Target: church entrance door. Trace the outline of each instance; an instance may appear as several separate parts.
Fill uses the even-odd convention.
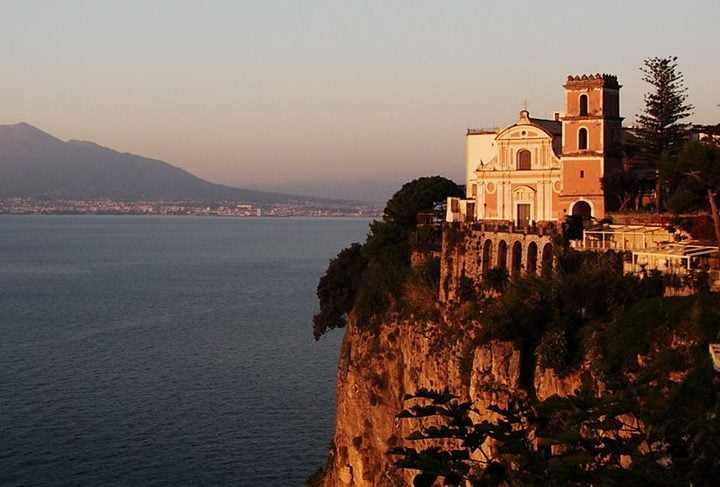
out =
[[[519,227],[527,227],[530,223],[530,219],[531,205],[527,203],[517,203],[517,214],[516,225]]]

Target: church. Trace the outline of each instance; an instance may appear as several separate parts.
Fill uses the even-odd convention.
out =
[[[493,221],[525,227],[544,222],[562,221],[568,215],[578,215],[588,219],[603,219],[607,211],[613,210],[614,200],[604,194],[600,179],[607,173],[621,167],[622,159],[620,143],[623,131],[619,108],[619,85],[616,76],[604,74],[569,76],[564,84],[565,96],[564,112],[556,112],[552,119],[532,118],[527,110],[522,110],[515,124],[505,128],[488,130],[467,129],[466,138],[466,198],[449,198],[446,219],[452,222]]]

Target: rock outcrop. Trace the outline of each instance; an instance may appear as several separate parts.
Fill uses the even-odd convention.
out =
[[[377,333],[364,332],[352,323],[348,326],[342,347],[337,380],[336,424],[334,437],[323,485],[329,487],[411,486],[412,472],[398,471],[393,466],[394,458],[386,453],[388,449],[399,444],[418,427],[417,423],[399,420],[395,417],[403,408],[403,395],[422,388],[441,389],[447,386],[459,397],[472,400],[482,412],[490,405],[505,405],[509,396],[520,388],[521,351],[513,343],[493,341],[476,346],[477,330],[452,330],[446,323],[393,321],[383,324]],[[539,398],[571,393],[580,386],[580,374],[559,377],[550,370],[537,370],[534,379]],[[486,411],[489,420],[494,413]]]

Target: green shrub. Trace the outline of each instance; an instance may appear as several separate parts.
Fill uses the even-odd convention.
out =
[[[477,299],[477,295],[475,281],[471,278],[465,275],[462,275],[459,281],[458,290],[458,297],[460,302],[464,302],[471,301]]]
[[[536,350],[536,354],[539,365],[544,368],[550,368],[561,374],[565,372],[568,364],[568,344],[565,331],[561,329],[555,328],[546,331],[541,338]]]

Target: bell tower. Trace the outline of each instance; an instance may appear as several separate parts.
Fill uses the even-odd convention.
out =
[[[600,179],[606,174],[621,166],[622,157],[620,146],[622,127],[622,119],[619,114],[619,91],[621,87],[615,76],[604,74],[568,76],[565,85],[565,114],[562,119],[562,188],[559,199],[561,211],[557,218],[562,218],[566,215],[578,215],[600,219],[604,217],[606,212],[613,209],[613,200],[604,196]]]

